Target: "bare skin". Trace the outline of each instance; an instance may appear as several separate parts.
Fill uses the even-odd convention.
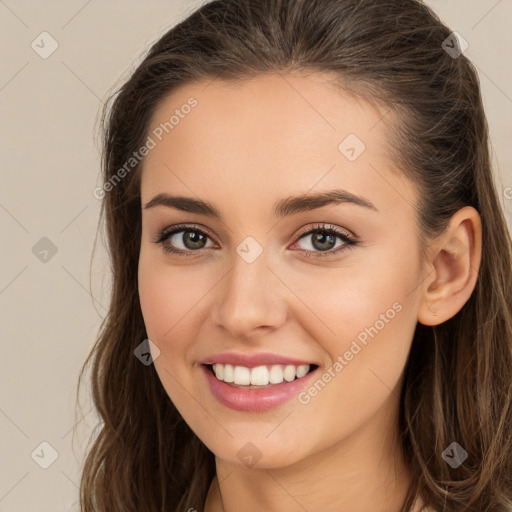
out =
[[[199,102],[147,155],[142,174],[142,235],[139,268],[139,294],[148,336],[161,351],[154,364],[163,386],[187,423],[216,457],[217,474],[210,487],[206,504],[197,503],[195,508],[207,512],[298,511],[399,512],[411,480],[398,440],[398,408],[403,372],[416,324],[438,325],[456,314],[473,292],[481,255],[481,232],[479,214],[469,206],[458,211],[443,234],[428,245],[428,261],[421,262],[414,205],[417,201],[416,186],[397,172],[385,149],[391,115],[382,120],[383,112],[336,90],[326,82],[327,75],[298,76],[269,74],[238,84],[220,81],[192,83],[171,93],[154,113],[150,130],[166,120],[192,96]],[[318,393],[307,393],[266,412],[244,412],[231,409],[216,400],[206,384],[199,361],[225,350],[241,353],[271,352],[317,363],[322,375],[346,354],[368,329],[373,333],[343,367]],[[273,215],[274,202],[293,196],[323,192],[340,188],[373,204],[373,208],[349,202],[331,204],[279,218]],[[221,219],[159,205],[145,209],[150,200],[161,193],[204,200],[220,211]],[[188,257],[165,251],[162,243],[153,243],[165,227],[189,223],[207,234],[203,249],[184,244],[183,232],[170,236],[165,243],[192,254]],[[323,223],[350,235],[357,243],[351,246],[335,235],[331,248],[322,252],[312,233],[299,237]],[[264,251],[250,264],[235,250],[250,235]],[[256,463],[247,466],[238,453],[248,442],[257,447]],[[351,138],[348,148],[338,146],[352,133],[366,145],[363,152]]]

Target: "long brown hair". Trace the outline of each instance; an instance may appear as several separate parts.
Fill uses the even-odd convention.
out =
[[[465,55],[447,51],[446,40],[456,52],[461,49],[451,32],[428,7],[416,0],[215,0],[205,4],[166,33],[150,49],[129,79],[110,97],[103,112],[103,198],[100,221],[104,218],[113,280],[110,307],[100,327],[98,338],[80,373],[78,388],[90,362],[93,400],[101,419],[85,460],[80,489],[82,512],[163,512],[202,509],[215,469],[214,457],[183,420],[163,388],[153,365],[145,366],[134,356],[134,349],[147,337],[139,302],[137,276],[141,231],[140,172],[143,161],[121,175],[119,171],[147,139],[150,119],[158,104],[177,87],[202,79],[242,80],[266,72],[307,71],[332,72],[344,90],[385,106],[401,121],[393,124],[390,140],[400,170],[418,186],[420,200],[417,206],[421,238],[426,241],[443,231],[452,215],[462,206],[473,206],[482,217],[483,253],[476,286],[469,300],[453,318],[433,328],[418,324],[405,370],[399,418],[403,448],[412,470],[413,482],[401,511],[408,511],[418,496],[435,509],[445,511],[511,512],[512,508],[512,286],[511,239],[497,195],[490,163],[488,132],[477,73]],[[440,455],[455,440],[470,456],[455,470]]]

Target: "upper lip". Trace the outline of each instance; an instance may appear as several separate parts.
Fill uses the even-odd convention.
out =
[[[201,361],[201,363],[206,365],[218,363],[223,364],[230,364],[234,366],[243,366],[251,368],[253,367],[265,365],[275,365],[279,364],[299,366],[309,364],[309,365],[316,364],[311,362],[271,353],[257,353],[247,354],[232,352],[226,352],[213,355]]]

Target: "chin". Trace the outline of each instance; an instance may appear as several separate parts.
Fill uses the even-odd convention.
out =
[[[289,466],[302,460],[306,455],[302,452],[297,452],[296,447],[301,442],[290,439],[290,446],[284,446],[280,440],[273,441],[265,440],[263,435],[254,436],[255,441],[243,441],[231,440],[229,446],[226,442],[220,447],[211,445],[211,447],[207,445],[217,458],[235,466],[246,467],[250,469],[268,469],[283,468]]]

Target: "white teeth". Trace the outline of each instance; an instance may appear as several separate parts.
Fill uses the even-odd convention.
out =
[[[294,380],[296,375],[296,370],[294,366],[292,365],[287,365],[285,368],[283,373],[284,379],[290,382]]]
[[[297,371],[296,372],[297,378],[300,378],[304,376],[308,373],[309,369],[309,365],[301,365],[297,367]]]
[[[224,365],[218,364],[213,364],[213,369],[217,377],[221,380],[225,379],[224,378]]]
[[[249,368],[241,366],[236,366],[234,369],[234,383],[240,385],[250,385],[251,377],[251,371]]]
[[[217,368],[223,366],[223,377],[219,377],[219,376],[216,371],[216,375],[219,380],[224,380],[224,382],[233,382],[234,380],[234,369],[232,365],[228,364],[225,365],[217,364]]]
[[[270,370],[269,375],[269,382],[272,384],[278,384],[282,382],[283,380],[283,370],[281,366],[279,365],[273,365]]]
[[[266,366],[259,366],[251,368],[251,385],[257,385],[264,386],[269,384],[269,372]]]
[[[223,364],[217,363],[212,365],[213,370],[217,378],[222,381],[242,386],[266,386],[269,384],[281,384],[285,379],[288,383],[296,379],[304,377],[309,371],[311,365],[301,365],[297,366],[291,365],[263,365],[256,367],[250,368],[242,366],[233,366],[229,364]]]

